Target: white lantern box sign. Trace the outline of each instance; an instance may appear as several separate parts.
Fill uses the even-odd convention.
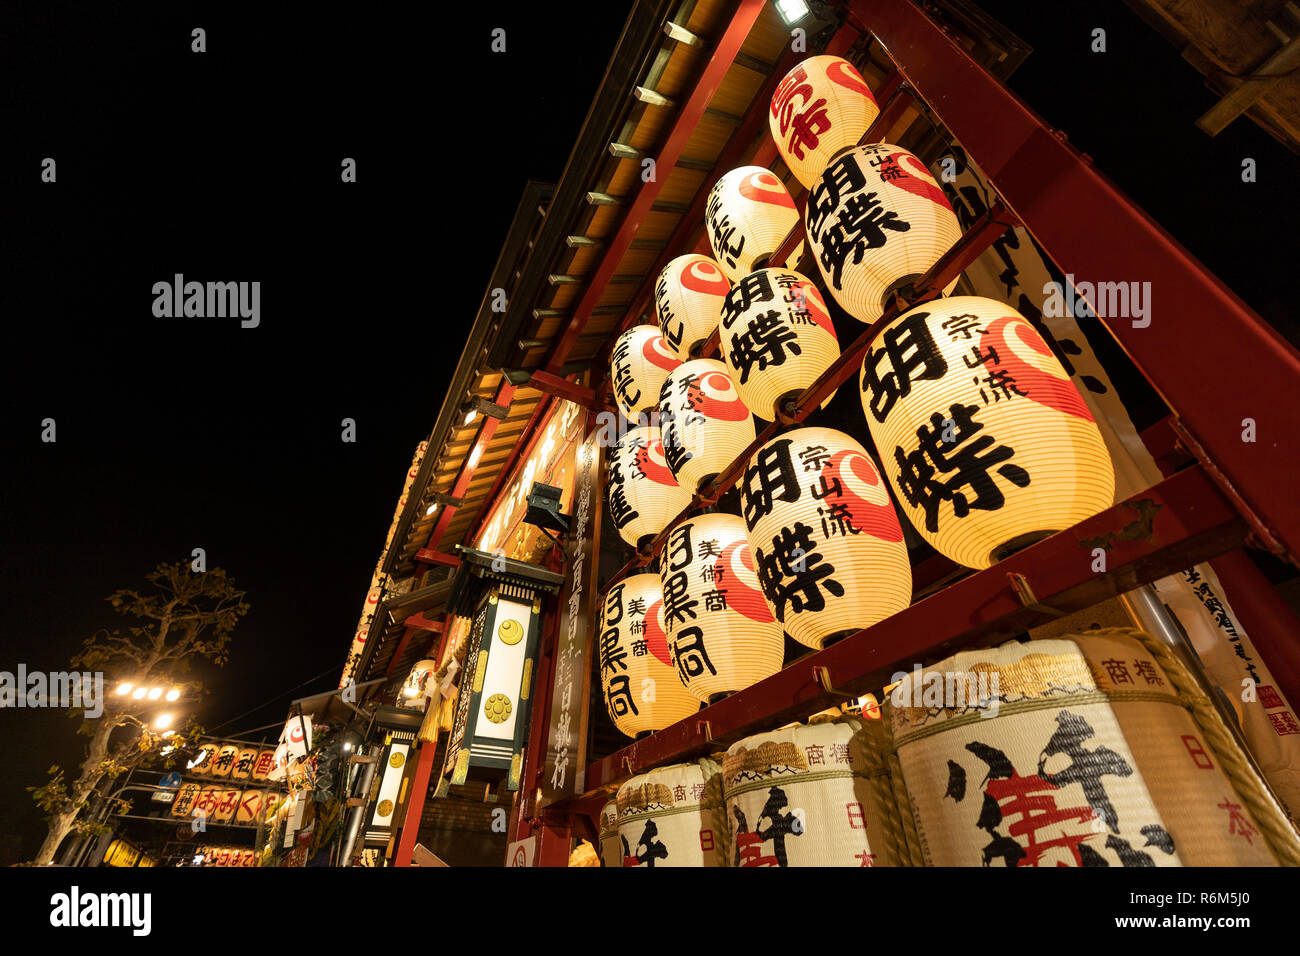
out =
[[[630,575],[607,589],[601,604],[599,640],[599,661],[602,695],[611,720],[620,733],[633,738],[662,729],[697,712],[701,704],[679,680],[671,656],[667,636],[663,629],[661,613],[662,597],[660,576],[652,573]]]
[[[706,206],[705,225],[717,263],[733,284],[755,269],[770,265],[784,265],[768,261],[799,221],[797,208],[783,182],[769,170],[760,166],[743,166],[724,174],[711,190]]]
[[[725,836],[720,825],[721,791],[717,765],[706,759],[697,763],[670,765],[630,778],[617,792],[618,829],[623,867],[716,867],[725,865],[721,844]]]
[[[669,373],[680,365],[681,361],[667,345],[662,334],[654,326],[638,325],[621,334],[617,340],[611,354],[611,378],[616,400],[625,418],[635,420],[639,413],[653,409],[657,406],[660,390]]]
[[[610,513],[622,539],[632,547],[639,547],[656,537],[692,501],[693,493],[679,484],[668,464],[659,426],[640,426],[631,429],[610,452],[607,475]]]
[[[669,535],[660,561],[662,593],[661,618],[679,678],[694,698],[707,703],[746,687],[779,671],[783,662],[784,637],[759,588],[741,517],[715,512],[695,517],[677,526]]]
[[[958,220],[937,182],[918,158],[906,150],[886,143],[850,149],[832,161],[810,191],[805,213],[807,238],[829,292],[849,314],[863,322],[874,323],[885,309],[893,292],[923,275],[962,235]],[[945,295],[956,285],[956,278],[944,289]]]
[[[763,595],[778,623],[799,643],[819,649],[831,640],[872,625],[909,606],[912,589],[911,571],[902,529],[885,484],[864,448],[849,436],[832,428],[806,427],[788,431],[762,446],[746,466],[740,485],[741,510]]]
[[[859,142],[880,113],[875,98],[860,74],[849,61],[837,56],[822,55],[808,58],[792,69],[783,79],[773,95],[769,119],[770,131],[779,153],[797,179],[806,187],[811,188],[836,153]]]
[[[715,330],[723,301],[730,288],[730,283],[717,262],[706,256],[693,253],[673,258],[658,276],[655,286],[655,305],[657,321],[667,346],[681,361],[690,360],[693,351],[703,344]]]
[[[967,567],[981,569],[1053,533],[1068,528],[1113,504],[1114,476],[1109,454],[1088,406],[1040,334],[1012,307],[991,299],[963,296],[927,302],[897,318],[879,335],[864,359],[861,380],[863,413],[897,500],[918,533],[942,554]]]
[[[1194,679],[1161,641],[1129,628],[1113,628],[1073,636],[963,652],[923,670],[900,675],[886,702],[886,714],[902,773],[905,807],[913,813],[923,864],[944,866],[1090,866],[1135,867],[1300,865],[1300,838]]]
[[[723,360],[742,400],[759,417],[775,422],[784,404],[815,382],[840,356],[839,344],[825,300],[812,282],[793,270],[769,268],[756,270],[736,283],[726,298],[719,319],[719,342]]]
[[[729,466],[754,440],[756,432],[751,412],[739,395],[726,366],[714,359],[697,359],[683,364],[668,375],[660,392],[660,421],[665,459],[678,483],[692,495],[705,483]]]

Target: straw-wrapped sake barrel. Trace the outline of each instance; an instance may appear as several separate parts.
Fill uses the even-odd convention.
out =
[[[717,867],[725,865],[722,844],[726,833],[720,833],[721,791],[716,764],[704,759],[698,763],[668,765],[631,778],[621,786],[617,794],[618,832],[623,866]]]
[[[1191,676],[1166,646],[1137,630],[1119,628],[960,653],[930,668],[907,675],[889,695],[887,714],[907,795],[898,809],[913,816],[920,863],[944,866],[1223,866],[1300,864],[1297,834],[1231,738],[1227,728]]]
[[[598,838],[601,866],[617,868],[622,866],[622,851],[619,835],[617,800],[612,800],[601,808],[599,819],[599,833]]]
[[[885,844],[873,790],[881,781],[879,747],[868,735],[863,721],[849,719],[781,729],[745,738],[729,747],[722,765],[723,788],[729,831],[729,866],[873,866],[885,863],[880,848]]]

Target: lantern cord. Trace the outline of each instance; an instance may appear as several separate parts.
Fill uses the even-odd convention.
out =
[[[263,703],[247,711],[208,730],[208,734],[212,734],[224,727],[234,723],[253,713],[273,704],[285,696],[316,681],[337,669],[336,667],[331,667],[293,687],[274,696]]]

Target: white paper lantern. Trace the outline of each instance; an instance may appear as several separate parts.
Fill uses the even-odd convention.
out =
[[[669,651],[668,641],[660,620],[661,582],[658,574],[643,573],[628,576],[608,589],[602,600],[599,639],[599,660],[602,694],[611,719],[620,732],[630,737],[662,729],[698,711],[700,702],[688,692],[679,679]]]
[[[660,388],[668,374],[682,363],[668,347],[659,331],[652,326],[638,325],[620,335],[611,354],[611,377],[616,399],[625,417],[635,421],[640,413],[654,408],[658,401]]]
[[[631,778],[620,787],[617,794],[619,840],[623,851],[623,867],[715,867],[723,865],[721,821],[716,819],[721,809],[720,788],[716,781],[716,765],[711,766],[712,773],[706,775],[699,763],[664,766]]]
[[[805,59],[785,76],[774,93],[769,113],[770,131],[779,153],[799,181],[810,189],[835,154],[859,141],[879,114],[879,108],[867,84],[849,61],[836,56],[822,55]]]
[[[896,288],[920,277],[961,237],[959,222],[937,182],[917,157],[896,145],[877,144],[855,148],[834,159],[811,189],[805,212],[806,233],[829,292],[849,314],[866,323],[876,322],[886,306],[889,294]],[[955,278],[944,291],[950,292],[957,282]]]
[[[1052,533],[1066,529],[1113,504],[1114,476],[1109,455],[1090,410],[1045,341],[1027,320],[1007,304],[980,297],[957,297],[929,302],[900,316],[876,338],[864,361],[861,381],[864,415],[896,500],[923,539],[955,562],[978,570]]]
[[[733,462],[755,440],[756,431],[750,410],[740,397],[725,365],[714,359],[698,359],[683,364],[671,373],[665,381],[660,396],[660,417],[664,453],[670,469],[680,485],[693,495],[703,482],[717,475]]]
[[[795,396],[814,383],[840,355],[838,340],[824,298],[811,281],[793,270],[771,268],[757,270],[740,280],[728,294],[719,319],[719,340],[723,359],[742,401],[759,417],[775,422],[783,400]]]
[[[608,868],[622,868],[623,856],[619,834],[617,800],[611,800],[600,810],[599,823],[599,847],[601,866]]]
[[[762,596],[746,537],[744,521],[736,515],[714,513],[693,518],[672,529],[661,556],[662,624],[679,677],[691,694],[704,703],[740,690],[781,670],[785,637]]]
[[[720,178],[710,193],[706,208],[705,225],[717,263],[733,283],[754,269],[768,265],[768,260],[799,221],[799,215],[794,202],[782,181],[768,169],[760,166],[744,166],[730,171]]]
[[[704,343],[717,327],[718,315],[731,284],[715,260],[699,254],[688,254],[672,259],[660,274],[655,284],[655,305],[658,324],[667,345],[683,362],[690,359],[692,349]]]
[[[763,594],[778,623],[797,642],[820,650],[826,640],[867,627],[909,606],[912,588],[910,565],[901,527],[884,482],[863,447],[844,433],[829,428],[809,427],[788,431],[764,445],[748,463],[740,485],[741,509]]]
[[[607,498],[615,525],[622,539],[634,547],[646,544],[691,503],[693,492],[679,485],[667,463],[660,430],[657,426],[641,426],[630,430],[611,452],[609,461]]]

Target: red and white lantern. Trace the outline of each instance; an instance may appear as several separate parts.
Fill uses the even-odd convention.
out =
[[[714,260],[700,254],[688,254],[672,259],[660,274],[655,284],[655,305],[658,324],[669,349],[682,361],[689,361],[693,349],[703,344],[716,328],[719,314],[730,285],[726,276]]]
[[[833,160],[810,190],[805,216],[807,238],[829,292],[849,314],[864,322],[874,323],[885,309],[893,290],[917,279],[940,259],[962,234],[958,220],[937,182],[916,156],[896,145],[878,144],[854,148]],[[949,293],[956,284],[955,278],[944,291]]]
[[[631,429],[610,455],[607,496],[611,515],[621,537],[630,545],[637,547],[658,535],[668,523],[690,504],[693,494],[678,483],[667,463],[660,430],[657,426],[643,426]]]
[[[671,373],[665,381],[660,396],[660,419],[665,458],[677,482],[693,496],[701,484],[724,470],[755,439],[756,431],[750,410],[741,398],[725,365],[714,359],[698,359],[683,364]]]
[[[717,263],[733,283],[754,269],[769,265],[768,260],[799,221],[797,208],[783,182],[769,170],[760,166],[745,166],[732,170],[721,177],[710,193],[706,208],[705,225]]]
[[[743,520],[734,514],[714,513],[693,518],[672,529],[660,559],[662,596],[661,619],[678,677],[692,695],[703,703],[740,690],[779,671],[783,662],[784,636],[762,595],[748,543]]]
[[[662,385],[667,376],[681,364],[680,359],[667,345],[661,333],[654,326],[640,325],[626,331],[617,339],[611,355],[611,376],[616,399],[626,419],[636,420],[639,414],[656,407]]]
[[[836,153],[859,142],[880,112],[875,98],[860,74],[849,61],[837,56],[821,55],[805,59],[785,76],[774,93],[769,113],[770,131],[779,153],[797,179],[806,187],[811,188]]]
[[[722,356],[741,399],[758,417],[775,422],[783,402],[812,385],[840,355],[838,340],[824,299],[813,283],[793,270],[771,268],[757,270],[738,281],[726,298],[719,320],[719,340]]]
[[[776,620],[795,641],[819,650],[828,639],[865,628],[909,606],[912,589],[911,572],[903,532],[885,484],[863,447],[849,436],[831,428],[808,427],[788,431],[764,445],[748,463],[740,485],[742,515],[765,599]]]

